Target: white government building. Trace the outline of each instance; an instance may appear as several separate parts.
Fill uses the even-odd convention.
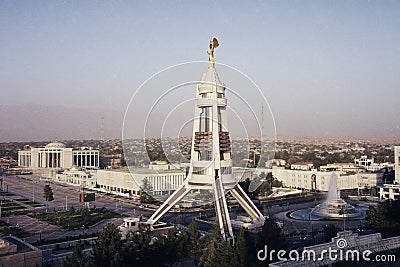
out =
[[[312,170],[308,171],[296,170],[291,170],[285,169],[281,167],[272,168],[272,174],[277,180],[281,181],[284,187],[310,190],[313,189],[321,191],[328,191],[330,182],[330,178],[332,174],[332,171],[322,171]],[[337,184],[339,189],[358,189],[368,188],[376,186],[382,182],[383,173],[362,172],[354,174],[348,174],[336,171],[336,173],[338,176]],[[316,187],[312,188],[312,176],[314,176],[315,182],[315,186]]]
[[[139,168],[112,170],[98,170],[99,164],[99,151],[84,147],[77,149],[67,148],[64,144],[56,142],[39,148],[28,147],[18,152],[18,161],[20,166],[35,170],[56,170],[47,176],[58,182],[91,188],[96,188],[101,191],[130,196],[137,195],[144,179],[148,180],[153,190],[153,195],[168,195],[178,188],[183,182],[185,178],[185,171],[172,168],[170,164],[155,163],[146,168]],[[272,172],[273,176],[283,183],[283,187],[310,190],[328,191],[330,177],[334,169],[338,177],[338,189],[360,189],[374,187],[382,183],[382,173],[374,172],[360,171],[360,167],[353,163],[333,164],[327,166],[321,166],[322,171],[312,170],[301,170],[285,169],[281,167],[274,167],[270,169],[261,169],[257,170],[250,168],[233,168],[232,172],[236,180],[243,181],[247,178],[251,179],[263,172]],[[400,146],[396,146],[395,151],[395,157],[396,185],[386,185],[380,188],[380,197],[394,199],[400,196],[399,180],[400,182]],[[311,181],[315,181],[314,186]],[[348,174],[349,170],[352,174]]]
[[[394,149],[394,154],[395,164],[394,168],[395,172],[395,178],[394,183],[396,184],[385,184],[378,189],[380,189],[379,194],[380,198],[383,199],[389,199],[393,200],[398,199],[400,198],[400,146],[395,146]]]
[[[82,147],[79,149],[68,148],[63,144],[58,142],[48,143],[45,147],[34,148],[34,147],[26,146],[24,150],[18,151],[18,166],[25,167],[31,169],[51,168],[62,169],[68,169],[75,165],[75,166],[87,168],[99,168],[99,151],[90,148]]]
[[[395,167],[395,182],[398,184],[400,184],[400,146],[395,146],[394,149]]]
[[[138,195],[144,180],[146,178],[151,186],[153,195],[158,196],[166,195],[170,194],[183,183],[185,176],[185,172],[179,169],[157,170],[146,168],[124,168],[113,170],[85,170],[74,167],[56,175],[54,180],[57,182],[65,183],[76,186],[82,186],[95,189],[96,187],[99,191],[127,196],[133,196]]]

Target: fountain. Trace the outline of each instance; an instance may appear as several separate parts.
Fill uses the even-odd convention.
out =
[[[326,201],[324,203],[317,205],[313,210],[312,208],[311,214],[319,217],[332,219],[337,218],[353,218],[358,217],[362,214],[355,207],[349,204],[340,198],[340,192],[337,187],[337,175],[333,172],[330,178],[330,183]]]
[[[327,199],[323,203],[318,205],[311,209],[305,209],[299,210],[292,212],[289,216],[294,219],[303,220],[313,220],[333,219],[340,220],[345,218],[348,219],[361,219],[365,217],[365,211],[356,209],[356,208],[340,198],[340,192],[337,187],[337,175],[333,172],[330,178],[329,191],[328,189]]]

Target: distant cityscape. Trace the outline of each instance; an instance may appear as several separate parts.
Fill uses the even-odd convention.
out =
[[[65,236],[84,233],[89,236],[95,236],[106,222],[101,223],[98,227],[84,226],[80,232],[73,227],[63,234],[55,235],[56,227],[65,227],[61,221],[48,229],[31,228],[32,222],[25,222],[25,214],[44,212],[49,209],[59,214],[69,211],[72,207],[106,208],[108,212],[130,215],[124,219],[108,219],[118,226],[123,234],[138,228],[138,222],[150,214],[152,209],[165,199],[184,182],[190,155],[191,138],[181,138],[179,142],[181,154],[186,158],[178,162],[169,162],[162,149],[170,149],[169,143],[175,144],[177,140],[147,139],[145,145],[150,158],[138,158],[130,167],[125,160],[121,140],[72,140],[45,142],[1,143],[1,181],[3,204],[10,203],[1,208],[2,217],[7,220],[7,229],[11,229],[15,235],[42,249],[44,240],[50,244],[59,240],[67,240]],[[341,196],[354,203],[365,201],[375,203],[388,199],[397,200],[400,196],[399,174],[400,142],[395,139],[378,139],[370,140],[339,138],[325,139],[285,137],[277,139],[276,144],[275,158],[257,167],[260,148],[260,141],[256,138],[231,140],[237,150],[243,149],[242,155],[248,157],[235,162],[233,166],[233,174],[236,180],[244,186],[249,181],[261,179],[262,186],[255,192],[245,191],[255,200],[271,215],[276,208],[273,203],[278,199],[285,199],[288,204],[292,200],[297,203],[299,196],[310,200],[310,204],[320,201],[320,195],[328,191],[332,172],[338,174],[338,186]],[[204,198],[204,193],[198,195],[194,191],[177,204],[174,211],[182,216],[191,210],[201,210],[206,214],[211,212],[203,209],[209,204]],[[66,255],[72,255],[72,248],[67,254],[57,255],[55,246],[52,253],[44,256],[44,262],[51,263],[62,262]],[[54,193],[54,200],[48,201],[42,197],[41,185],[50,185]],[[297,235],[293,225],[281,225],[283,233],[289,240]],[[174,225],[183,223],[178,217],[166,217],[166,222]],[[94,202],[81,201],[81,194],[85,196],[92,194],[96,195]],[[246,227],[247,223],[238,217],[238,221],[232,220],[234,227]],[[278,208],[275,219],[280,224],[285,221],[278,216],[282,210]],[[350,221],[346,223],[350,229],[355,222],[361,225],[361,221]],[[142,145],[142,140],[130,140],[131,144]],[[49,221],[34,216],[28,220]],[[143,197],[144,186],[148,186],[146,193],[150,197]],[[229,205],[236,205],[232,199],[228,199]],[[198,217],[199,221],[209,219]],[[316,222],[314,231],[319,228]],[[247,147],[250,151],[245,155]],[[136,146],[129,146],[134,150]]]
[[[0,267],[166,267],[289,267],[400,266],[400,111],[399,107],[400,69],[400,2],[391,0],[373,1],[45,1],[1,1],[0,6],[0,82],[2,89],[0,100]]]

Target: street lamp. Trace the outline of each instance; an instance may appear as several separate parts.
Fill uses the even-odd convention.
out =
[[[38,182],[32,182],[33,186],[33,191],[32,202],[35,202],[35,184]]]
[[[84,234],[85,226],[86,225],[82,225],[82,231],[83,231],[82,233],[84,236],[85,232]]]

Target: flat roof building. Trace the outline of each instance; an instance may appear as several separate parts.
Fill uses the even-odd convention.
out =
[[[25,167],[31,169],[69,169],[74,165],[78,167],[91,168],[99,168],[99,151],[91,148],[82,147],[78,149],[68,148],[62,143],[58,142],[48,143],[45,147],[37,148],[26,146],[24,150],[18,151],[18,166]]]
[[[42,251],[39,249],[27,243],[16,237],[12,236],[9,236],[0,238],[0,266],[26,267],[37,267],[42,266]]]
[[[395,146],[394,149],[395,167],[395,183],[400,184],[400,146]]]

